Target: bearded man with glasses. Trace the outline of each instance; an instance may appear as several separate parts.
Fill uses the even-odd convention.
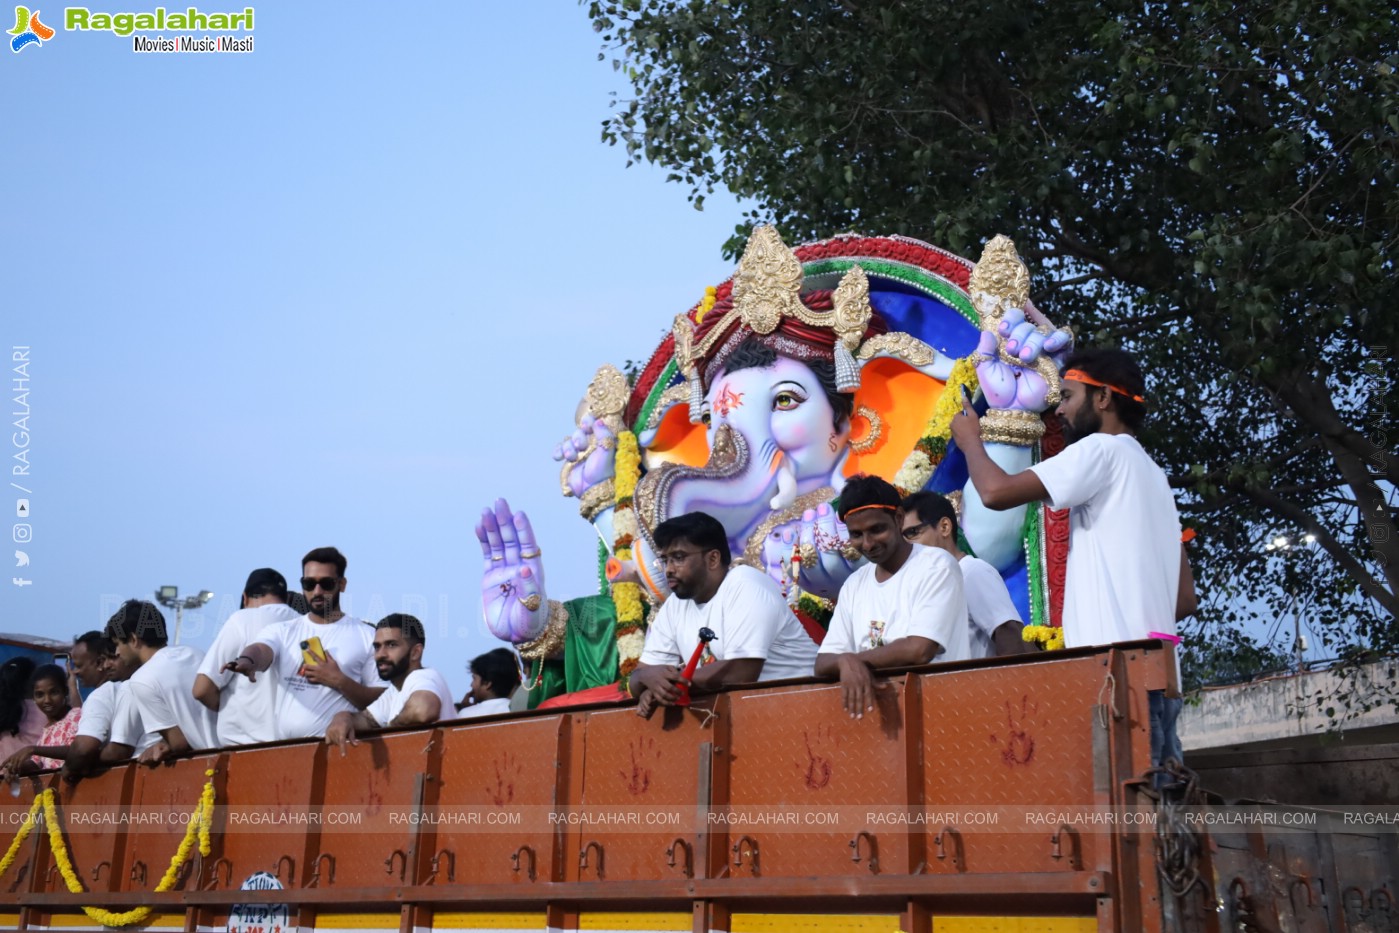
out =
[[[302,560],[302,587],[310,610],[303,616],[266,626],[242,652],[223,667],[255,681],[258,674],[271,670],[278,683],[277,739],[322,737],[337,713],[364,710],[383,692],[374,655],[374,629],[367,623],[340,611],[340,594],[346,589],[346,558],[334,547],[312,549]]]
[[[763,572],[747,566],[733,566],[726,532],[718,520],[703,512],[692,512],[658,523],[652,534],[658,556],[655,567],[664,574],[671,593],[649,627],[639,665],[630,676],[630,691],[641,700],[637,713],[648,718],[656,705],[674,705],[682,694],[678,685],[684,680],[681,669],[699,643],[699,630],[708,628],[716,635],[705,647],[700,664],[689,684],[692,692],[714,691],[728,685],[812,675],[817,647],[785,602],[777,584]]]

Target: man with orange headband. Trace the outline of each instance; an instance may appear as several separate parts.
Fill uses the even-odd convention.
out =
[[[869,561],[843,583],[825,640],[818,651],[815,669],[817,677],[840,678],[843,708],[855,719],[874,709],[873,669],[917,666],[932,661],[962,660],[970,657],[968,614],[960,568],[948,552],[907,541],[902,534],[903,513],[899,491],[882,478],[862,475],[851,478],[840,495],[838,513],[849,534],[850,543]]]
[[[1054,508],[1070,508],[1070,541],[1062,627],[1067,647],[1108,644],[1160,636],[1175,640],[1176,622],[1196,608],[1193,582],[1183,548],[1177,507],[1165,474],[1140,445],[1135,436],[1146,416],[1144,375],[1130,355],[1117,349],[1080,350],[1066,360],[1058,414],[1068,446],[1060,453],[1012,476],[995,463],[982,445],[979,419],[968,403],[953,421],[952,436],[966,457],[972,485],[986,507],[1001,510],[1045,500]],[[1153,764],[1183,757],[1174,726],[1182,701],[1151,691]]]

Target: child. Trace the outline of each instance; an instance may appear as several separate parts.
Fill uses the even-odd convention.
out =
[[[72,706],[69,701],[67,678],[63,669],[53,663],[36,667],[30,681],[31,694],[36,705],[48,721],[36,746],[27,746],[14,754],[0,768],[0,773],[11,776],[36,770],[61,767],[69,745],[75,737],[81,715],[81,708]],[[59,758],[45,757],[44,752],[60,754]]]

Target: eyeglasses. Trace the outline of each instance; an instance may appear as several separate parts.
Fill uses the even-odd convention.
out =
[[[304,592],[309,593],[313,592],[317,586],[328,592],[334,592],[338,590],[339,582],[339,578],[335,577],[312,578],[308,577],[303,577],[300,582]]]
[[[930,528],[930,523],[923,522],[902,529],[902,536],[907,540],[912,541],[918,537],[924,530]]]
[[[655,565],[658,569],[663,570],[673,565],[683,564],[693,556],[703,552],[697,551],[677,551],[662,555],[658,555],[654,562]]]

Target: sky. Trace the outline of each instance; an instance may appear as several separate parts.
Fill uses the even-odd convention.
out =
[[[8,271],[0,302],[0,353],[6,361],[5,498],[28,499],[28,511],[0,524],[18,552],[0,590],[0,631],[64,639],[102,624],[125,598],[150,598],[161,585],[216,594],[204,610],[184,613],[180,642],[204,648],[237,604],[248,571],[270,565],[295,582],[306,550],[332,544],[348,556],[346,610],[369,619],[404,610],[425,621],[428,661],[464,694],[469,658],[497,646],[480,619],[481,553],[473,532],[480,510],[501,495],[530,515],[544,553],[547,594],[561,599],[596,591],[595,535],[560,492],[551,448],[572,430],[574,407],[598,365],[647,358],[673,319],[732,271],[720,248],[741,218],[737,202],[720,192],[694,211],[683,187],[599,141],[612,90],[625,92],[581,6],[569,1],[507,3],[394,4],[349,3],[255,4],[254,51],[246,54],[136,54],[131,37],[64,30],[61,7],[38,7],[55,38],[0,57],[0,80],[12,105],[0,152],[8,192],[0,225]],[[97,3],[92,11],[153,10],[155,5]],[[242,9],[201,3],[203,12]]]

